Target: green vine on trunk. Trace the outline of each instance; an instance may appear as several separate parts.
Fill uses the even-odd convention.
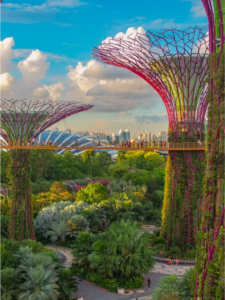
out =
[[[15,240],[34,239],[33,218],[31,203],[30,178],[31,176],[29,162],[29,150],[11,150],[11,162],[9,166],[9,174],[11,186],[12,198],[12,202],[10,215],[9,230],[9,237]]]
[[[225,159],[225,66],[225,48],[221,54],[220,64],[218,66],[218,53],[210,54],[210,80],[208,92],[209,107],[208,108],[208,122],[207,145],[207,163],[204,190],[204,201],[202,208],[201,230],[198,235],[198,243],[197,247],[198,253],[196,269],[198,274],[196,284],[195,299],[203,300],[224,300],[225,288],[224,256],[225,234],[225,224],[224,209],[225,201],[224,197],[225,185],[225,167],[224,163]]]

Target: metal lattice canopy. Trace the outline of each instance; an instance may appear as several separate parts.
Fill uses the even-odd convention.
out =
[[[70,116],[87,110],[93,107],[93,105],[85,104],[78,102],[55,101],[47,100],[46,101],[18,100],[11,99],[11,100],[3,99],[5,100],[1,100],[0,107],[0,134],[7,140],[28,140],[36,137],[43,131],[47,128],[60,121]]]
[[[177,128],[187,131],[191,134],[195,129],[202,130],[207,106],[206,89],[208,70],[207,55],[208,57],[208,37],[206,28],[191,27],[184,31],[176,30],[167,30],[154,33],[149,31],[143,34],[143,28],[140,27],[141,34],[138,29],[136,33],[119,34],[114,38],[108,38],[97,48],[93,48],[93,57],[102,62],[127,69],[141,77],[151,85],[158,93],[161,97],[167,110],[169,123],[169,127],[173,130]]]

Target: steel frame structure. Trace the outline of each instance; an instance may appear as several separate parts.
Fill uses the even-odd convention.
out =
[[[119,34],[114,38],[109,38],[102,42],[98,47],[93,49],[93,57],[102,62],[127,69],[142,78],[158,92],[162,99],[167,111],[169,123],[169,142],[196,142],[200,139],[204,141],[204,122],[207,106],[208,56],[209,52],[207,28],[189,27],[186,31],[174,30],[166,30],[155,33],[149,31],[145,34],[139,33],[123,35]],[[195,201],[196,196],[202,197],[201,190],[202,183],[201,179],[204,175],[204,151],[179,151],[170,149],[167,164],[167,173],[164,196],[161,233],[167,238],[167,248],[176,245],[184,251],[188,245],[195,245],[195,237],[199,224],[197,215],[197,222],[194,217],[199,210],[200,201]]]
[[[36,137],[47,128],[64,119],[70,116],[87,110],[93,107],[93,105],[85,104],[78,102],[54,101],[48,100],[44,101],[40,101],[15,100],[11,99],[11,100],[4,99],[0,101],[0,133],[6,141],[24,140],[31,140]]]
[[[41,102],[42,101],[10,100],[3,99],[0,104],[0,112],[1,116],[0,121],[0,133],[8,146],[15,144],[15,141],[19,140],[21,144],[28,140],[33,141],[43,131],[47,128],[65,118],[74,114],[90,109],[93,105],[87,105],[77,102],[53,101],[49,100]],[[29,154],[31,149],[21,149],[15,148],[11,150],[11,158],[12,162],[9,170],[12,187],[12,201],[9,226],[9,237],[15,240],[34,239],[33,216],[31,206],[30,175]]]
[[[206,84],[208,72],[207,57],[209,51],[208,46],[208,37],[206,33],[206,28],[191,27],[184,31],[174,30],[166,30],[155,33],[149,31],[145,34],[137,33],[133,35],[111,38],[104,41],[98,47],[93,49],[93,57],[99,61],[112,65],[124,68],[129,70],[142,78],[152,86],[158,93],[161,97],[165,105],[167,111],[169,123],[169,127],[173,132],[182,130],[185,131],[191,136],[194,130],[201,130],[204,120],[207,107],[206,90]]]

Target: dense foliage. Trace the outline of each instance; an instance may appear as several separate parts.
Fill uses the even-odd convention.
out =
[[[196,276],[196,272],[194,268],[189,269],[191,270],[186,271],[186,272],[182,278],[179,278],[179,277],[175,275],[171,275],[167,277],[162,277],[159,283],[157,288],[155,289],[154,290],[152,297],[153,300],[189,300],[193,299],[195,284]]]
[[[131,288],[138,288],[143,286],[143,272],[147,272],[154,266],[153,253],[151,246],[152,237],[149,233],[140,234],[139,223],[146,222],[160,223],[165,175],[165,159],[155,152],[147,155],[142,151],[130,152],[118,158],[118,162],[112,162],[110,155],[106,152],[97,153],[90,151],[86,151],[79,157],[67,151],[61,156],[51,151],[46,154],[36,150],[30,153],[30,160],[32,167],[28,174],[30,191],[31,211],[34,218],[34,227],[37,240],[45,242],[55,242],[72,247],[75,260],[74,270],[76,274],[112,291],[116,291],[118,287]],[[52,253],[47,251],[40,243],[29,241],[17,242],[2,240],[1,248],[2,274],[5,283],[10,278],[15,279],[13,284],[5,284],[1,291],[3,300],[6,296],[2,294],[10,292],[13,300],[18,298],[22,299],[42,297],[40,299],[56,299],[69,299],[71,290],[76,289],[71,271],[63,269]],[[9,198],[1,195],[1,238],[8,237],[8,218],[13,207],[11,183],[7,177],[10,169],[10,156],[8,152],[4,157],[4,162],[2,166],[3,180],[9,189]],[[68,180],[73,180],[79,184],[86,177],[90,177],[93,181],[106,178],[107,184],[98,182],[86,185],[78,191],[71,191],[64,183]]]
[[[1,242],[1,285],[0,290],[1,294],[1,298],[6,300],[35,299],[56,300],[60,299],[65,300],[69,300],[72,293],[77,291],[77,283],[74,277],[73,271],[69,269],[67,270],[62,266],[60,261],[56,252],[45,249],[42,244],[31,240],[25,240],[22,242],[18,241],[14,242],[12,240],[4,239]]]
[[[147,232],[140,235],[140,228],[137,222],[120,220],[122,221],[114,223],[109,227],[109,229],[97,235],[94,235],[88,232],[84,232],[80,233],[72,247],[73,248],[72,253],[75,257],[74,262],[74,267],[76,274],[99,285],[103,286],[113,291],[122,286],[126,288],[137,288],[143,286],[143,279],[141,279],[142,274],[150,271],[154,267],[153,253],[152,249],[148,246],[152,236]]]
[[[121,220],[120,222],[112,224],[109,229],[99,235],[98,240],[93,245],[93,252],[88,257],[90,264],[90,268],[94,269],[108,277],[117,278],[125,278],[138,276],[149,271],[154,266],[153,253],[150,247],[147,247],[150,241],[150,234],[146,232],[140,236],[139,225],[137,222],[127,221]]]

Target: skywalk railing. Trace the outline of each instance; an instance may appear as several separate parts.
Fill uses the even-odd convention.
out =
[[[202,151],[206,150],[206,142],[178,142],[170,143],[172,142],[146,143],[148,142],[140,143],[136,143],[126,144],[122,142],[116,143],[102,144],[96,144],[95,142],[91,142],[87,145],[81,144],[78,142],[60,142],[53,144],[49,141],[48,143],[42,142],[32,141],[23,141],[19,140],[19,141],[0,142],[0,149],[7,149],[11,150],[16,149],[28,149],[51,150],[86,150],[91,149],[95,150],[99,149],[106,150],[138,150],[138,149],[147,151],[151,150],[166,151],[182,151],[186,150],[191,151]]]

